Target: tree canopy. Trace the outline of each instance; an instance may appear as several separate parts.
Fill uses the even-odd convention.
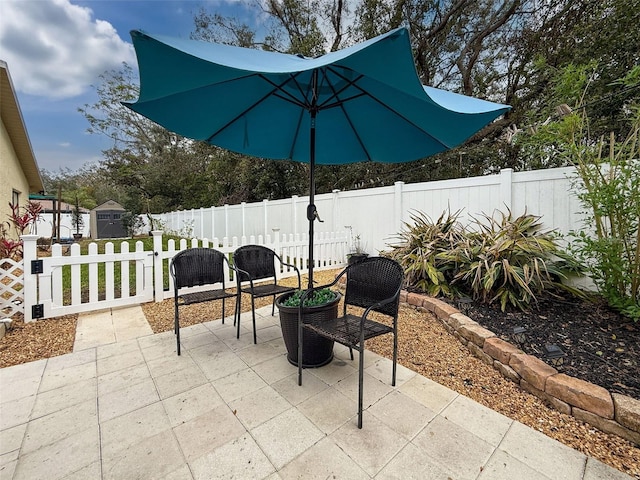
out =
[[[266,0],[252,4],[264,20],[259,28],[204,8],[194,15],[192,38],[267,50],[315,56],[334,51],[403,25],[410,31],[417,73],[425,84],[512,105],[513,110],[455,150],[407,164],[387,165],[371,163],[317,167],[317,193],[392,184],[396,181],[414,182],[492,173],[506,167],[522,170],[562,165],[566,158],[536,153],[516,139],[531,132],[568,109],[584,108],[591,119],[591,136],[612,132],[620,138],[626,136],[631,104],[640,98],[640,84],[623,80],[640,62],[640,0],[383,0]],[[98,203],[105,191],[135,212],[151,212],[281,198],[308,193],[307,164],[251,158],[172,134],[122,106],[120,102],[137,99],[138,89],[132,68],[126,64],[118,71],[105,72],[97,89],[99,102],[79,108],[89,122],[89,132],[109,137],[113,143],[104,153],[104,162],[77,174],[87,183],[86,192]],[[77,175],[64,171],[49,177],[59,182],[69,181]]]

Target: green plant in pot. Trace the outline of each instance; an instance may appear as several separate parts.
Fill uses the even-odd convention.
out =
[[[351,253],[347,254],[347,259],[349,265],[360,262],[368,257],[370,255],[366,251],[366,245],[362,242],[359,233],[354,238],[353,245],[353,249]]]
[[[286,293],[276,299],[276,305],[279,310],[281,327],[286,348],[288,353],[287,357],[290,363],[297,366],[298,362],[298,320],[300,312],[300,303],[305,291],[300,289],[295,291]],[[302,320],[309,319],[315,321],[327,320],[337,317],[338,308],[342,295],[327,288],[315,290],[312,295],[305,299],[302,309]],[[312,332],[305,330],[303,335],[304,349],[303,367],[308,368],[319,367],[328,364],[333,358],[333,341],[319,336]]]

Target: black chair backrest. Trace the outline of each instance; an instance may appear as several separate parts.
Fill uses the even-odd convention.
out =
[[[373,310],[393,317],[397,314],[399,303],[399,293],[404,280],[404,273],[401,265],[394,260],[383,257],[370,257],[362,261],[349,266],[346,273],[347,277],[347,283],[345,295],[345,305],[351,305],[366,308],[380,301],[396,296],[394,301]]]
[[[180,252],[174,256],[171,262],[170,272],[174,280],[174,285],[176,289],[211,284],[224,283],[225,254],[210,248],[190,248]]]
[[[253,280],[258,280],[268,278],[274,278],[274,282],[276,276],[274,259],[277,255],[274,251],[266,247],[259,245],[246,245],[235,250],[233,258],[235,267],[248,273]],[[239,274],[241,282],[247,281],[251,279],[245,274],[241,272]]]

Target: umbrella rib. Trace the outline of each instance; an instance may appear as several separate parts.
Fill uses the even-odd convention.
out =
[[[344,107],[344,101],[340,101],[338,95],[348,87],[352,85],[360,90],[355,84],[356,83],[348,82],[343,88],[336,92],[333,86],[326,76],[325,78],[329,87],[332,90],[334,98],[338,98],[339,101],[334,103],[330,105],[325,105],[322,109],[334,108],[332,107],[338,106],[342,110],[343,114],[350,126],[352,131],[366,156],[366,157],[370,162],[372,159],[369,152],[352,122],[351,118],[347,112]],[[358,95],[351,97],[350,100],[366,95],[363,91]],[[354,82],[358,80],[364,76],[360,75]]]
[[[371,99],[379,104],[388,110],[404,120],[409,124],[413,126],[431,138],[437,143],[444,146],[447,150],[453,148],[452,146],[448,145],[443,142],[438,138],[434,136],[423,128],[418,125],[414,122],[410,120],[396,110],[384,103],[374,96],[370,94],[355,83],[351,83],[352,86],[360,91],[362,95],[367,96]],[[341,78],[348,83],[352,81],[346,78],[342,74],[335,70],[330,68],[331,71],[337,76]],[[365,76],[362,76],[357,79],[363,78]]]
[[[281,92],[288,93],[283,90],[283,86],[289,82],[292,78],[288,78],[279,85],[260,74],[255,75],[273,86],[274,88],[234,117],[228,122],[208,137],[207,137],[206,141],[212,143],[212,139],[214,138],[228,127],[231,125],[256,106],[261,103],[269,97],[275,95],[294,104],[307,108],[305,105],[300,102],[294,97],[288,98],[282,97],[273,92]]]

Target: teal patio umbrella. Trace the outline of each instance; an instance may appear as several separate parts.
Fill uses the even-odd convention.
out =
[[[315,188],[314,173],[316,164],[343,164],[366,161],[394,163],[413,161],[457,146],[511,107],[421,85],[415,68],[408,31],[403,27],[365,42],[315,58],[284,54],[191,40],[152,35],[136,30],[131,32],[140,71],[140,94],[137,101],[126,106],[175,133],[244,154],[263,158],[293,160],[310,164],[310,200],[307,210],[309,225],[309,289],[313,283],[313,251],[314,221],[319,218],[314,203]]]

